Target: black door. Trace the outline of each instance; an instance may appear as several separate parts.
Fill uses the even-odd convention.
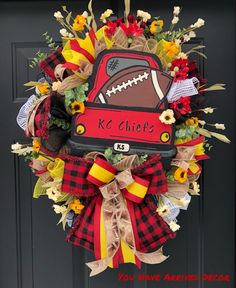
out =
[[[24,90],[23,83],[37,78],[37,72],[30,69],[28,65],[36,51],[47,49],[41,36],[46,31],[59,40],[59,28],[52,14],[66,3],[70,9],[78,12],[86,9],[87,1],[80,0],[76,1],[0,1],[0,74],[1,94],[0,98],[1,134],[0,140],[1,164],[1,202],[0,207],[1,231],[0,254],[0,288],[47,288],[51,287],[64,288],[84,288],[133,287],[137,288],[148,287],[230,288],[234,287],[234,262],[235,258],[234,235],[235,224],[234,211],[235,144],[234,140],[235,130],[235,9],[233,0],[217,1],[170,1],[136,1],[132,1],[133,10],[139,9],[148,10],[154,15],[161,15],[166,21],[170,20],[173,6],[177,4],[183,6],[180,25],[186,26],[192,23],[200,17],[206,20],[206,26],[199,32],[200,37],[194,42],[205,44],[208,58],[205,62],[197,58],[208,83],[226,83],[227,89],[224,93],[210,92],[208,97],[212,106],[219,108],[211,121],[225,123],[232,142],[230,146],[217,142],[210,153],[211,161],[205,163],[201,186],[201,196],[193,199],[187,212],[182,212],[179,218],[181,228],[176,238],[165,245],[164,251],[170,258],[161,265],[143,265],[141,271],[131,265],[123,265],[119,269],[109,270],[96,277],[88,278],[89,270],[84,263],[92,257],[81,248],[74,248],[65,242],[65,234],[61,228],[56,225],[58,218],[54,213],[50,203],[45,197],[36,201],[32,199],[32,188],[35,181],[24,161],[10,154],[10,143],[28,141],[16,124],[15,118],[19,109],[29,95]],[[123,274],[133,275],[144,274],[158,274],[165,275],[165,273],[174,274],[228,274],[231,282],[211,281],[206,282],[198,281],[194,282],[182,281],[178,282],[154,281],[122,281],[118,278]],[[111,8],[120,16],[123,12],[123,1],[102,1],[94,0],[94,12],[98,15],[107,8]]]

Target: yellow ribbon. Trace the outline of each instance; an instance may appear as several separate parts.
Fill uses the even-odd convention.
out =
[[[74,64],[78,66],[82,65],[81,64],[81,61],[84,61],[89,62],[85,55],[71,49],[70,44],[71,39],[66,42],[62,51],[62,54],[66,61]],[[85,39],[77,38],[76,37],[76,41],[79,43],[80,47],[87,51],[91,56],[95,57],[95,48],[91,39],[89,35],[87,35]],[[107,26],[104,26],[101,28],[95,33],[97,40],[102,40],[100,39],[104,38],[106,45],[107,49],[111,49],[113,42],[107,37],[105,33],[105,28],[106,30]]]

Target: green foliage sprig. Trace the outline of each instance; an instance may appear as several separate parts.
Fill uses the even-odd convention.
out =
[[[55,117],[51,117],[49,121],[50,126],[53,125],[54,125],[64,130],[68,130],[69,132],[70,128],[70,123],[69,123],[62,119],[59,119]]]
[[[29,66],[29,67],[33,69],[33,68],[37,67],[39,62],[45,59],[46,59],[47,55],[47,53],[43,52],[42,52],[39,50],[40,51],[36,52],[35,56],[31,62]]]
[[[65,105],[68,107],[71,103],[75,101],[82,102],[86,101],[87,99],[86,93],[88,90],[88,83],[86,83],[82,85],[73,89],[68,90],[64,92],[65,94]]]
[[[48,46],[52,51],[56,51],[59,47],[54,40],[53,37],[52,37],[47,33],[49,32],[46,32],[42,35],[45,37],[45,41]]]
[[[112,164],[115,164],[122,160],[124,158],[124,154],[120,153],[121,154],[113,154],[113,152],[112,148],[108,148],[104,151],[104,155],[108,161]],[[147,160],[148,155],[146,154],[139,156],[139,164],[141,164]]]

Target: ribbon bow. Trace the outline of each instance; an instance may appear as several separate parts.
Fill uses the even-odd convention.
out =
[[[99,240],[103,247],[103,251],[100,252],[101,259],[88,263],[87,264],[91,271],[90,276],[93,276],[102,272],[109,266],[111,266],[112,260],[121,247],[124,260],[135,263],[135,261],[130,261],[133,256],[133,260],[137,259],[145,263],[154,264],[163,262],[167,257],[162,254],[162,248],[152,253],[143,253],[136,250],[132,225],[130,215],[127,206],[127,201],[131,201],[139,203],[143,200],[148,190],[149,182],[146,180],[132,175],[130,170],[128,169],[121,172],[116,175],[117,171],[110,163],[101,158],[97,158],[90,170],[87,177],[87,180],[100,187],[100,190],[103,197],[100,216],[102,224],[99,230],[100,235]]]

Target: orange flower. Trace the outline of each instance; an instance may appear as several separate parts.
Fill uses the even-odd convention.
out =
[[[74,211],[76,215],[77,214],[80,214],[84,207],[84,206],[80,201],[79,199],[75,199],[77,200],[73,200],[75,201],[69,205],[70,209]]]
[[[32,147],[34,151],[38,153],[40,149],[41,145],[40,141],[36,139],[34,140],[33,141],[33,147]]]
[[[182,168],[179,167],[179,169],[178,167],[174,173],[174,179],[180,183],[185,183],[187,180],[187,171]]]
[[[86,18],[82,15],[77,15],[75,19],[74,18],[73,29],[76,31],[80,31],[84,30],[84,27],[86,23]]]
[[[73,115],[77,113],[84,113],[85,109],[84,103],[83,102],[75,101],[70,105],[71,107],[71,112]]]

